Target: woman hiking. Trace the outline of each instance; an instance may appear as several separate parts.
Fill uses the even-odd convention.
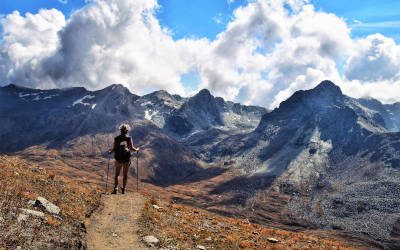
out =
[[[127,135],[131,127],[127,124],[123,124],[119,127],[120,135],[114,138],[114,142],[113,147],[109,152],[110,154],[114,152],[115,164],[114,189],[112,194],[117,194],[118,190],[118,179],[120,174],[121,168],[123,171],[123,185],[121,189],[121,194],[125,194],[126,187],[128,175],[128,172],[130,164],[131,150],[136,152],[140,149],[135,147],[134,148],[131,137],[127,136]]]

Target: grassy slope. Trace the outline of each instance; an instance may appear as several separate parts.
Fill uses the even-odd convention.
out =
[[[154,235],[160,239],[161,246],[170,249],[192,249],[199,245],[203,245],[208,249],[360,249],[356,246],[351,246],[339,240],[327,237],[312,231],[294,232],[253,224],[246,220],[224,217],[198,208],[158,201],[151,199],[146,205],[142,212],[140,220],[140,232],[143,236],[148,235]],[[271,237],[278,239],[279,243],[272,243],[267,240]],[[157,204],[163,208],[155,209],[152,204]]]
[[[16,157],[0,156],[0,248],[10,248],[15,249],[18,245],[25,249],[53,249],[62,248],[77,249],[86,247],[85,232],[85,227],[83,221],[100,203],[100,191],[96,186],[75,181],[68,178],[59,176],[36,165]],[[32,216],[25,221],[18,222],[17,217],[21,213],[20,209],[25,208],[35,210],[41,209],[28,204],[28,200],[35,200],[38,196],[42,196],[58,206],[61,210],[59,217],[53,216],[46,212],[46,216],[44,219]]]

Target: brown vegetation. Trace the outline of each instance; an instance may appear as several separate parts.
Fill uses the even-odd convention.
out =
[[[192,207],[170,203],[162,202],[150,199],[144,208],[140,219],[141,235],[156,235],[161,241],[161,246],[173,249],[192,249],[199,245],[205,246],[208,249],[357,249],[357,247],[350,246],[340,240],[327,238],[312,231],[294,232],[259,225],[251,223],[247,220],[224,217],[204,210]],[[270,238],[278,239],[278,243],[272,243]],[[157,209],[152,206],[157,203],[161,208]]]
[[[77,249],[84,248],[86,244],[85,239],[85,227],[83,222],[84,218],[90,215],[95,208],[99,205],[100,199],[100,191],[96,186],[75,181],[68,178],[57,175],[53,172],[44,169],[36,165],[16,157],[0,156],[0,248],[15,249],[18,245],[23,249],[55,249],[60,248]],[[38,196],[42,196],[59,207],[61,211],[59,215],[53,215],[38,207],[28,202],[35,200]],[[44,212],[46,217],[29,216],[24,220],[17,220],[20,214],[22,208]]]

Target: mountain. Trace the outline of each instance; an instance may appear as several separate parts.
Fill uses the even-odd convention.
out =
[[[36,145],[44,145],[48,148],[54,148],[71,155],[83,155],[104,154],[110,145],[119,125],[124,122],[131,124],[133,128],[131,134],[136,144],[145,147],[149,154],[143,153],[148,158],[142,159],[150,166],[142,172],[148,174],[149,178],[160,184],[170,183],[184,178],[196,172],[201,171],[198,160],[181,140],[181,133],[175,133],[176,129],[174,121],[177,114],[182,114],[197,132],[217,127],[226,130],[235,130],[234,126],[225,126],[221,123],[207,123],[202,121],[210,121],[218,116],[235,115],[235,126],[240,126],[247,130],[256,127],[266,109],[259,107],[249,107],[225,101],[221,98],[215,98],[206,90],[201,91],[193,97],[185,98],[162,91],[157,91],[144,96],[140,96],[130,93],[128,89],[120,85],[112,85],[104,89],[96,91],[90,91],[80,87],[74,88],[45,90],[31,89],[13,85],[0,88],[0,122],[1,126],[0,135],[0,152],[14,152],[23,150]],[[197,104],[206,106],[200,114],[196,108]],[[230,119],[224,118],[220,122],[227,121],[233,124]],[[200,119],[196,114],[202,115]]]
[[[328,81],[324,81],[314,89],[297,92],[273,111],[264,115],[258,126],[253,132],[243,135],[230,137],[216,145],[212,150],[215,159],[221,158],[248,173],[249,182],[257,177],[266,180],[272,180],[264,190],[267,194],[271,190],[290,195],[292,197],[286,208],[299,219],[303,219],[320,228],[331,228],[367,234],[377,239],[390,240],[397,231],[400,215],[399,197],[400,183],[400,133],[389,132],[395,123],[388,124],[379,112],[366,108],[364,102],[343,95],[339,87]]]
[[[385,126],[386,127],[388,131],[393,132],[400,131],[400,103],[388,104],[383,104],[378,101],[374,99],[357,99],[352,101],[360,108],[366,110],[367,113],[374,115],[374,114],[378,114],[383,118]]]
[[[141,147],[141,172],[147,181],[164,187],[175,195],[185,197],[192,203],[220,213],[244,216],[260,223],[272,223],[276,226],[294,228],[306,227],[338,230],[351,237],[356,237],[353,233],[392,248],[400,247],[400,103],[388,105],[373,99],[356,99],[344,95],[338,86],[329,81],[323,81],[314,89],[297,91],[272,112],[260,107],[243,105],[212,96],[208,90],[203,90],[191,97],[181,97],[160,90],[143,96],[134,95],[121,85],[112,85],[99,91],[89,91],[83,88],[44,90],[26,89],[13,84],[0,88],[0,152],[14,152],[29,158],[36,153],[32,148],[41,145],[50,150],[58,150],[60,159],[71,166],[71,172],[76,171],[76,157],[104,156],[119,124],[126,121],[133,126],[131,134],[135,143]]]

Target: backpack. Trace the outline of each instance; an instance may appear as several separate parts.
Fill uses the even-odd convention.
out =
[[[130,151],[126,145],[121,144],[119,145],[118,145],[115,151],[115,153],[114,157],[116,161],[124,163],[129,162],[131,156],[131,152]]]

